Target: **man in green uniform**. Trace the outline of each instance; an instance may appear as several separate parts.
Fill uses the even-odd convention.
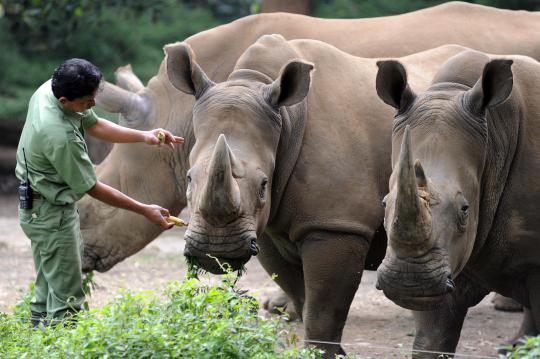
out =
[[[22,182],[28,179],[31,192],[27,197],[32,206],[27,206],[24,200],[20,203],[19,214],[20,224],[25,234],[30,238],[33,258],[37,275],[34,296],[31,302],[31,321],[36,326],[46,317],[57,320],[73,314],[80,310],[85,298],[82,286],[81,256],[83,248],[76,202],[86,193],[95,198],[111,205],[136,212],[165,229],[173,226],[164,219],[169,216],[168,210],[156,205],[143,204],[125,195],[119,191],[97,180],[92,163],[89,158],[84,138],[85,133],[110,142],[143,142],[153,145],[183,143],[183,139],[161,129],[142,131],[126,128],[97,117],[91,108],[95,105],[95,97],[102,79],[102,74],[95,66],[83,59],[69,59],[56,69],[51,79],[43,84],[31,97],[25,125],[18,145],[16,175]]]

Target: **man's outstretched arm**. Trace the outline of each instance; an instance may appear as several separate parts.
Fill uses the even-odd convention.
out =
[[[164,229],[170,229],[174,224],[169,223],[164,219],[170,215],[168,210],[157,205],[148,205],[137,201],[133,199],[112,187],[103,183],[98,180],[94,186],[87,193],[92,197],[107,204],[134,212],[144,216],[157,225],[161,226]]]
[[[178,136],[174,136],[171,132],[163,129],[156,129],[148,131],[142,131],[121,126],[107,120],[98,117],[97,123],[87,128],[86,132],[90,135],[105,141],[117,143],[123,143],[144,142],[148,144],[157,145],[165,143],[173,147],[175,143],[180,144],[184,143],[184,139]],[[159,133],[163,133],[163,137],[161,139]]]

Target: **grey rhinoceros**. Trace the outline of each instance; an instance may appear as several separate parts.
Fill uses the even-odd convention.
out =
[[[397,61],[380,62],[377,80],[377,91],[384,102],[397,109],[392,132],[392,175],[390,179],[390,193],[386,196],[385,225],[389,241],[386,257],[378,270],[378,286],[386,296],[400,306],[413,310],[416,326],[414,349],[448,352],[455,350],[468,308],[475,305],[491,290],[511,297],[528,308],[521,334],[537,335],[540,327],[540,190],[540,148],[537,141],[540,131],[540,64],[531,58],[519,56],[498,58],[474,51],[468,51],[457,55],[448,61],[434,78],[428,90],[421,93],[410,89],[404,66]],[[436,354],[418,353],[417,357],[436,357]]]
[[[324,342],[340,342],[350,305],[359,284],[364,267],[375,269],[384,254],[385,242],[381,199],[387,191],[387,183],[390,172],[390,153],[391,111],[377,97],[375,90],[376,60],[351,56],[325,43],[314,40],[294,40],[287,42],[281,35],[265,35],[246,50],[225,82],[213,83],[197,63],[187,43],[166,46],[168,75],[173,86],[197,99],[193,109],[193,127],[195,142],[190,154],[187,194],[191,217],[185,236],[185,254],[191,262],[213,273],[222,273],[225,262],[235,271],[260,250],[258,258],[267,272],[277,274],[276,281],[292,301],[296,310],[303,318],[307,340],[325,350],[327,358],[344,352],[339,345]],[[414,88],[426,88],[430,77],[446,59],[465,49],[455,44],[411,55],[401,59],[420,74],[411,76]]]
[[[442,5],[397,16],[351,20],[320,19],[290,14],[264,14],[249,16],[195,35],[185,40],[197,54],[197,62],[214,82],[226,80],[238,58],[248,46],[263,34],[280,33],[287,39],[306,38],[322,40],[354,55],[368,57],[402,56],[449,43],[453,43],[493,53],[512,53],[525,54],[540,59],[540,42],[536,36],[540,31],[540,13],[503,10],[460,2],[451,2]],[[163,148],[150,149],[145,146],[134,144],[116,144],[104,162],[97,167],[97,176],[104,182],[141,201],[156,203],[169,209],[173,213],[179,213],[186,205],[186,172],[189,167],[188,155],[194,143],[191,119],[194,100],[173,88],[166,77],[164,60],[157,75],[144,87],[128,66],[117,72],[120,87],[107,83],[103,92],[98,93],[98,103],[107,110],[121,113],[121,122],[124,126],[143,129],[162,127],[186,138],[186,143],[173,151]],[[84,270],[106,271],[120,261],[140,250],[160,234],[161,229],[130,212],[108,206],[87,196],[80,202],[81,224],[85,247],[83,265]]]

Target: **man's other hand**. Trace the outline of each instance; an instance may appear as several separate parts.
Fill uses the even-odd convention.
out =
[[[170,132],[160,128],[149,131],[147,131],[144,142],[151,145],[160,145],[165,144],[171,146],[171,148],[174,148],[174,144],[184,144],[184,137],[175,136]]]

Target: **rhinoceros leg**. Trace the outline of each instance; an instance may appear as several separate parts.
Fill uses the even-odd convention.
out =
[[[446,305],[434,311],[418,312],[414,311],[413,314],[415,320],[416,334],[413,346],[413,353],[412,357],[416,359],[425,358],[439,358],[441,354],[433,353],[427,353],[432,351],[435,352],[453,353],[458,343],[467,308],[454,307],[453,313],[450,305]]]
[[[532,273],[527,279],[527,289],[529,293],[529,301],[531,305],[531,308],[523,307],[524,311],[524,314],[521,326],[517,334],[510,340],[504,343],[499,350],[499,353],[504,355],[508,351],[508,347],[511,346],[519,345],[524,337],[531,336],[536,336],[540,334],[539,328],[540,328],[540,273]]]
[[[514,339],[514,344],[521,338],[525,336],[538,336],[539,332],[535,323],[531,310],[523,306],[524,313],[522,323],[518,332]]]
[[[413,346],[413,358],[439,358],[440,354],[428,352],[438,352],[451,353],[455,352],[460,336],[463,323],[469,307],[476,305],[490,292],[482,289],[480,285],[473,284],[465,275],[461,275],[456,278],[456,290],[451,294],[446,296],[445,301],[434,310],[430,311],[413,311],[413,315],[415,320],[416,334]]]
[[[305,282],[306,297],[303,314],[306,341],[320,348],[325,351],[325,357],[332,358],[337,354],[346,354],[340,344],[331,344],[323,342],[340,343],[350,306],[359,285],[363,271],[364,263],[369,247],[368,240],[356,235],[326,232],[313,232],[302,241],[301,252]]]
[[[535,333],[532,335],[538,335],[538,330],[540,327],[540,273],[536,272],[529,275],[526,282],[527,288],[529,295],[530,309],[530,313],[525,313],[531,315],[533,320],[531,321],[535,326]],[[524,325],[527,318],[526,316],[524,319]],[[530,325],[529,328],[530,331]]]
[[[273,240],[268,234],[264,233],[258,241],[260,251],[257,257],[264,269],[271,275],[277,275],[275,281],[283,291],[276,296],[266,301],[263,305],[264,308],[272,313],[278,313],[282,311],[289,315],[290,320],[301,319],[301,315],[304,302],[304,280],[302,270],[300,265],[295,265],[285,259],[282,254],[275,245]]]
[[[517,334],[511,339],[501,344],[500,348],[497,352],[502,355],[506,355],[510,348],[514,346],[522,344],[524,337],[536,336],[540,333],[537,329],[530,309],[523,307],[523,319],[520,327]]]

